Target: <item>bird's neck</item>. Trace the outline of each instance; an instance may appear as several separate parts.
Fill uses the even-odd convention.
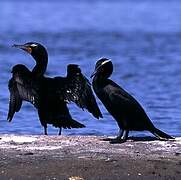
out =
[[[107,80],[108,79],[102,76],[98,76],[100,75],[96,76],[93,78],[93,84],[97,86],[97,87],[104,86],[106,84]]]
[[[44,56],[40,57],[34,57],[34,58],[36,62],[36,64],[32,71],[32,73],[36,76],[43,76],[46,71],[48,62],[48,57],[46,56],[42,57]]]

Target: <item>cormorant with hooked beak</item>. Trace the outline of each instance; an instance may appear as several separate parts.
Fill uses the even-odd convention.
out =
[[[77,104],[80,108],[85,109],[92,113],[94,117],[98,118],[103,117],[99,109],[94,96],[89,82],[85,76],[81,73],[81,69],[75,64],[71,64],[67,66],[67,77],[55,77],[53,78],[45,77],[44,74],[46,70],[48,61],[48,54],[44,46],[38,43],[34,42],[30,42],[23,45],[14,45],[14,47],[19,48],[29,53],[35,60],[36,64],[32,71],[28,70],[28,68],[21,64],[15,65],[12,70],[12,77],[9,82],[10,98],[8,118],[7,119],[11,121],[15,113],[19,111],[21,107],[23,100],[27,101],[31,103],[37,108],[39,117],[41,124],[44,128],[44,134],[48,135],[47,134],[47,124],[51,124],[56,127],[60,128],[59,134],[61,134],[61,128],[82,128],[86,126],[74,120],[71,116],[67,107],[67,102],[71,101]]]
[[[117,122],[118,125],[120,129],[120,133],[118,137],[115,139],[111,140],[111,143],[121,143],[126,141],[128,137],[129,131],[142,131],[147,130],[151,132],[153,134],[159,139],[163,139],[165,140],[170,139],[174,139],[174,138],[167,134],[156,128],[151,121],[142,107],[137,101],[136,99],[123,89],[117,84],[108,78],[109,78],[113,71],[113,66],[112,61],[106,58],[100,58],[102,59],[98,60],[95,66],[95,70],[91,76],[92,78],[93,76],[93,88],[95,92],[98,97],[102,102],[108,111],[114,118]]]

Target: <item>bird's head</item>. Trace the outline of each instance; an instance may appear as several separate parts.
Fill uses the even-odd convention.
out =
[[[106,58],[100,58],[96,63],[94,72],[92,73],[91,78],[95,76],[100,76],[104,78],[107,78],[112,74],[113,70],[113,65],[110,59]]]
[[[13,47],[21,49],[25,51],[29,54],[37,61],[41,59],[47,59],[48,57],[47,51],[45,47],[39,43],[35,42],[30,42],[20,45],[14,44]]]

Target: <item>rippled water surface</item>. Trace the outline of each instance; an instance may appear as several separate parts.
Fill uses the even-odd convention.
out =
[[[154,2],[150,0],[146,1],[111,1],[105,0],[93,1],[89,0],[81,1],[66,0],[60,1],[31,1],[5,0],[1,1],[0,10],[0,70],[1,74],[0,81],[0,133],[35,134],[42,134],[43,130],[40,125],[36,111],[32,105],[28,103],[24,103],[19,113],[17,113],[11,124],[6,121],[8,106],[9,93],[7,87],[8,80],[11,75],[10,71],[12,66],[18,63],[22,63],[31,69],[34,65],[33,59],[27,54],[19,50],[11,48],[12,43],[23,43],[29,41],[35,41],[43,43],[47,47],[49,54],[49,65],[46,75],[51,76],[59,75],[64,76],[66,71],[66,65],[70,63],[78,63],[86,76],[89,77],[94,68],[94,64],[98,58],[104,56],[112,59],[114,66],[114,72],[111,78],[118,83],[135,97],[139,100],[156,126],[166,132],[176,136],[181,136],[181,27],[181,1],[176,1],[172,2],[168,1],[160,1]],[[98,100],[98,102],[105,119],[98,120],[94,119],[89,113],[82,111],[73,104],[69,105],[72,116],[87,126],[85,129],[64,130],[62,134],[75,134],[116,135],[118,130],[116,123]],[[49,127],[49,134],[56,134],[58,130],[54,128]],[[142,131],[133,135],[143,135]]]

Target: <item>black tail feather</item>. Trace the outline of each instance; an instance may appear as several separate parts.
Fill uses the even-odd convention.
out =
[[[52,123],[52,124],[54,127],[58,127],[61,128],[61,127],[65,129],[78,128],[82,128],[87,127],[83,124],[82,124],[75,120],[68,118],[69,119],[64,120],[66,119],[62,120],[60,120]]]
[[[70,121],[66,123],[68,124],[70,128],[82,128],[87,127],[83,124],[82,124],[75,120],[71,119],[72,120],[68,120]]]
[[[175,138],[169,135],[158,129],[154,127],[153,131],[152,129],[151,132],[152,133],[158,138],[161,140],[164,140],[175,139]]]

